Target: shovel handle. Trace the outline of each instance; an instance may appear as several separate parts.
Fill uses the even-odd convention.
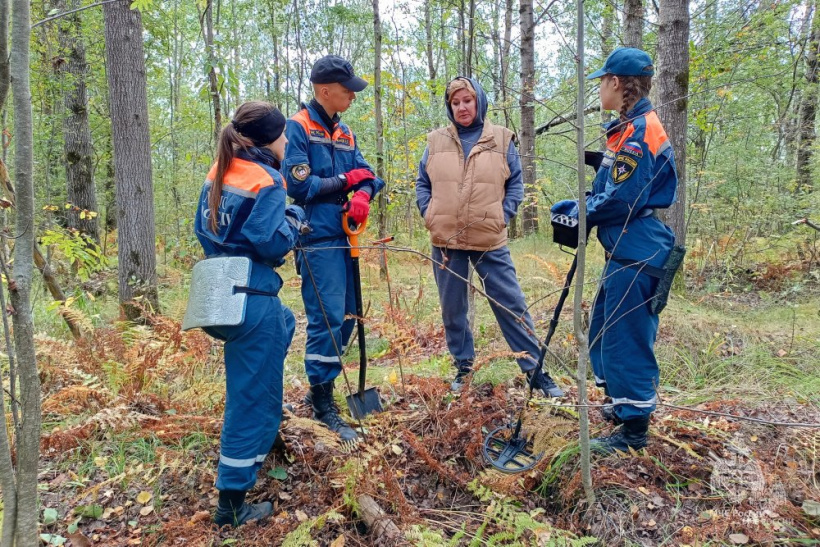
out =
[[[367,223],[367,218],[359,225],[351,225],[349,214],[347,212],[343,212],[342,221],[343,230],[348,236],[351,247],[351,257],[358,258],[360,254],[358,239],[358,236],[365,231]]]

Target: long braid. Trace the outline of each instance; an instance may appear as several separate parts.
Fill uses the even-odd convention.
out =
[[[620,111],[620,120],[625,123],[629,121],[627,114],[641,98],[648,96],[652,85],[652,76],[618,76],[619,79],[623,86],[623,102]]]

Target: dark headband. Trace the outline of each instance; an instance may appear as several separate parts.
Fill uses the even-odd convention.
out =
[[[238,133],[250,139],[255,146],[265,146],[277,140],[284,130],[286,121],[282,113],[276,107],[263,117],[249,122],[241,123],[234,120],[231,122]]]

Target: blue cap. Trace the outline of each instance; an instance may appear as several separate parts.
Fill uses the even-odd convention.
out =
[[[589,75],[586,79],[596,79],[608,74],[620,76],[650,76],[654,75],[654,69],[651,57],[645,51],[635,48],[620,47],[614,50],[608,57],[603,67]]]
[[[365,80],[356,76],[351,63],[339,56],[335,55],[326,55],[315,62],[312,68],[310,79],[311,83],[320,84],[339,83],[347,89],[354,92],[359,92],[366,88],[368,84]]]

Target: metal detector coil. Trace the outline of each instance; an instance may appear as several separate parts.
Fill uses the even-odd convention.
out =
[[[520,435],[520,431],[513,431],[518,428],[512,424],[507,424],[496,429],[486,436],[483,445],[483,454],[488,463],[497,470],[506,473],[520,473],[531,469],[543,458],[543,453],[533,454],[533,443],[526,437]]]

